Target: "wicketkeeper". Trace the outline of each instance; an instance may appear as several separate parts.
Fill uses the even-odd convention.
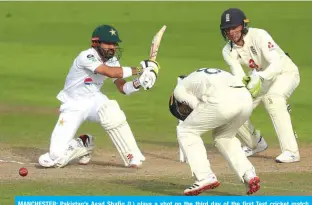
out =
[[[276,161],[285,163],[296,162],[300,160],[299,148],[296,139],[296,135],[293,129],[290,115],[288,111],[287,101],[298,86],[300,81],[300,77],[298,67],[273,39],[269,33],[265,30],[257,28],[248,28],[249,21],[243,11],[237,8],[231,8],[224,11],[221,17],[220,30],[225,41],[227,42],[222,51],[223,56],[225,61],[229,66],[233,74],[244,81],[248,89],[254,98],[253,103],[253,109],[262,101],[271,119],[280,143],[281,154],[276,157]],[[256,131],[254,127],[248,119],[239,130],[240,137],[246,140],[253,139],[246,144],[245,150],[248,157],[267,148],[267,144],[261,136],[259,131]],[[250,74],[246,75],[241,65],[250,67]]]

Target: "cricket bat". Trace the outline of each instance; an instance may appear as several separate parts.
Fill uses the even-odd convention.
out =
[[[166,29],[166,25],[165,25],[156,33],[157,34],[153,37],[152,42],[150,49],[149,60],[154,61],[156,61],[156,59],[158,52],[161,40],[164,33]],[[155,69],[156,75],[157,75],[159,71],[158,70],[156,71]],[[146,81],[142,82],[145,83],[145,82]]]
[[[161,40],[164,33],[166,29],[166,25],[164,25],[157,33],[153,38],[150,50],[149,60],[155,61],[157,56]]]

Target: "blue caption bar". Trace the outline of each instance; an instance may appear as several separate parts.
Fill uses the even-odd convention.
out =
[[[234,196],[198,196],[194,197],[178,196],[174,196],[170,197],[166,196],[15,196],[15,205],[312,205],[312,196]]]

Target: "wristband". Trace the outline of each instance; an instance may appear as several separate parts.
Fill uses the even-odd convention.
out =
[[[136,79],[133,79],[133,85],[135,89],[139,89],[141,86],[140,82],[138,78],[134,78]]]
[[[123,77],[121,78],[126,78],[132,76],[132,68],[130,67],[122,67],[123,73]]]
[[[123,90],[126,95],[129,95],[134,92],[139,91],[139,89],[136,89],[134,86],[132,81],[128,81],[130,82],[126,82],[123,87]]]

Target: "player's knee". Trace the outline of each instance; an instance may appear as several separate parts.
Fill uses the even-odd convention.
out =
[[[212,133],[212,137],[214,141],[214,143],[219,143],[221,141],[226,140],[230,138],[232,138],[235,136],[223,134],[217,133],[213,131]]]
[[[184,126],[178,125],[176,130],[177,132],[177,137],[180,138],[184,136],[186,131],[185,130],[183,127]]]
[[[230,139],[222,137],[221,137],[218,137],[214,138],[214,145],[218,150],[222,150],[224,149],[224,145],[226,145],[228,140]]]
[[[124,113],[120,108],[116,100],[111,100],[107,103],[103,104],[100,108],[98,112],[100,120],[101,126],[106,130],[114,129],[115,128],[126,122],[126,117]]]
[[[193,147],[196,146],[200,146],[200,144],[203,144],[201,137],[197,131],[193,129],[188,129],[182,126],[178,126],[177,129],[177,136],[179,143],[183,148],[191,146]]]
[[[263,99],[263,103],[266,109],[269,113],[277,111],[287,111],[287,105],[285,97],[282,96],[277,94],[266,94]]]
[[[177,128],[177,134],[178,138],[185,138],[189,136],[200,135],[200,133],[194,128],[184,125],[184,123],[182,123],[178,125]]]
[[[214,140],[214,144],[216,148],[217,146],[217,148],[221,146],[219,145],[225,144],[223,143],[227,141],[227,138],[221,137],[215,137]]]
[[[232,149],[232,147],[241,147],[241,144],[239,140],[234,136],[230,137],[218,137],[214,139],[214,144],[217,149],[222,152],[223,149],[225,152],[230,149]]]

